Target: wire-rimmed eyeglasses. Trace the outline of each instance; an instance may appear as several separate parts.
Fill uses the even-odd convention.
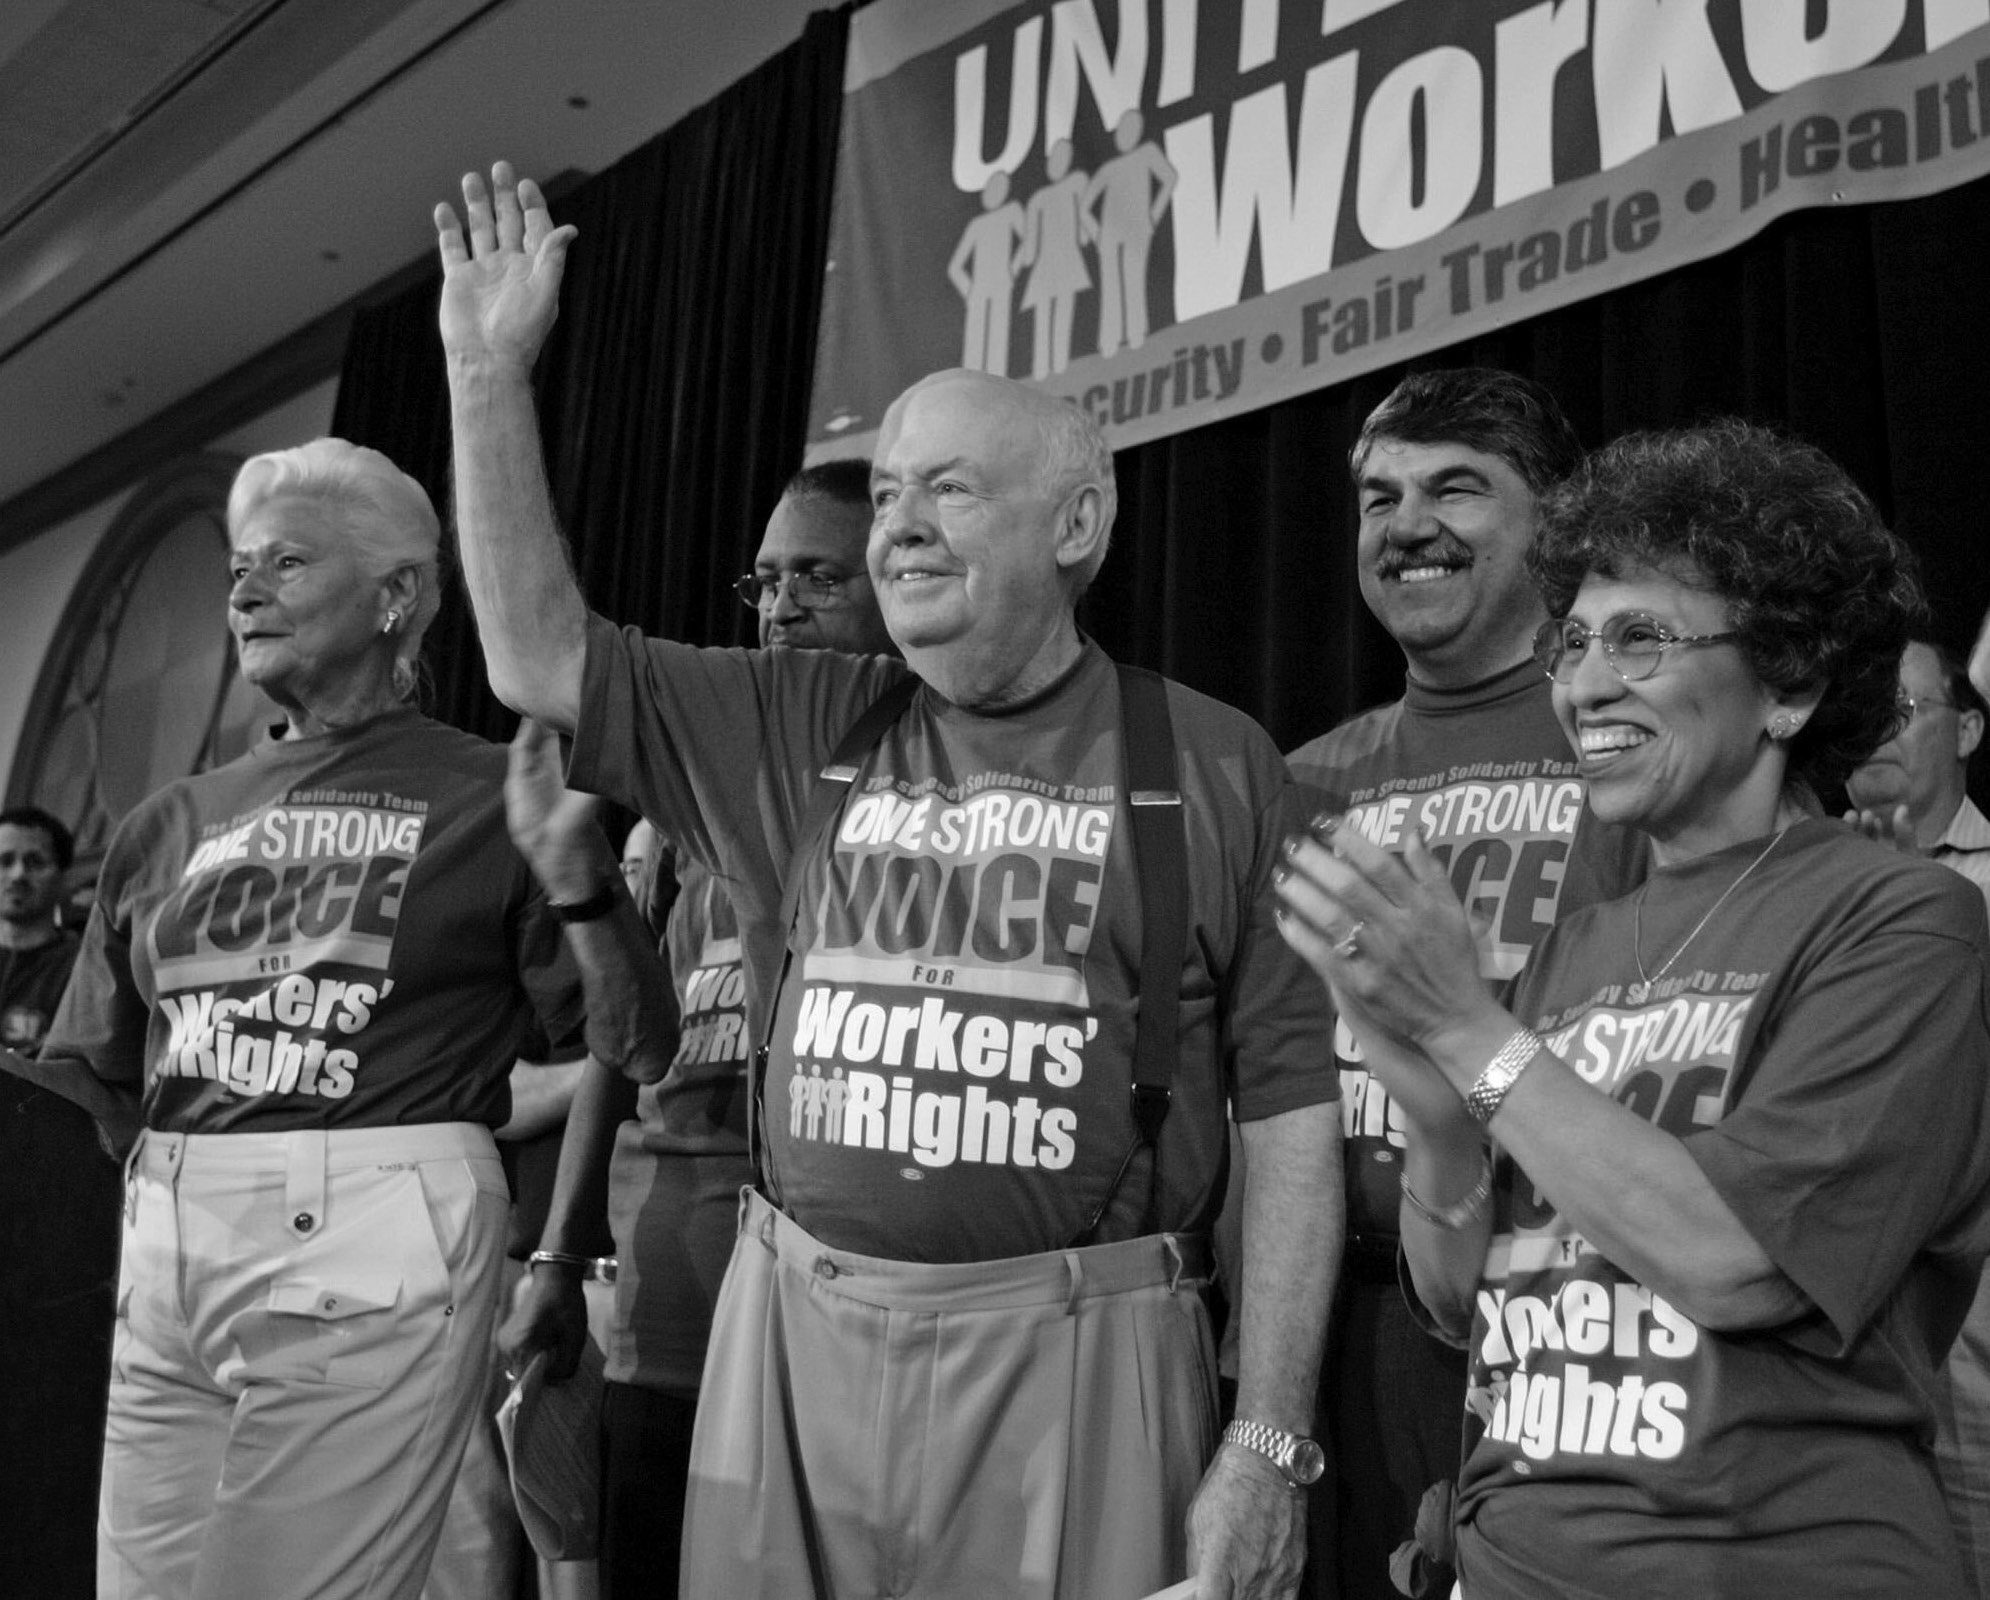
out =
[[[733,587],[740,600],[750,608],[757,610],[773,606],[779,593],[785,587],[794,603],[805,610],[832,608],[846,602],[850,579],[822,571],[803,570],[781,573],[745,573],[736,580]]]
[[[1956,710],[1956,702],[1930,695],[1915,696],[1899,690],[1895,697],[1896,708],[1904,720],[1911,721],[1922,709],[1930,707],[1943,707]]]
[[[1539,627],[1533,641],[1533,657],[1550,679],[1567,683],[1593,640],[1602,642],[1607,659],[1623,681],[1632,682],[1649,678],[1656,670],[1666,649],[1730,641],[1740,636],[1732,631],[1698,635],[1678,635],[1645,613],[1627,612],[1611,616],[1600,629],[1588,629],[1570,618],[1549,619]]]

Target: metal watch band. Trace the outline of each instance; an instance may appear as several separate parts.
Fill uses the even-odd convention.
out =
[[[1521,1028],[1511,1036],[1480,1072],[1467,1094],[1465,1102],[1467,1113],[1481,1125],[1488,1124],[1513,1084],[1538,1052],[1545,1047],[1542,1038],[1530,1029]]]
[[[1231,1421],[1224,1430],[1222,1441],[1239,1445],[1267,1458],[1285,1475],[1289,1484],[1296,1490],[1316,1480],[1321,1474],[1319,1470],[1304,1470],[1299,1467],[1300,1457],[1319,1458],[1319,1446],[1309,1439],[1261,1423],[1239,1419]]]

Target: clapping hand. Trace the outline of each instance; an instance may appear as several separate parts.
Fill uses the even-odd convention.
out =
[[[1413,1122],[1426,1126],[1456,1115],[1460,1098],[1427,1053],[1449,1028],[1465,1026],[1493,1003],[1480,972],[1479,930],[1475,930],[1440,863],[1419,835],[1411,833],[1399,858],[1361,837],[1358,831],[1323,823],[1291,840],[1277,886],[1280,928],[1285,938],[1328,984],[1341,1017],[1360,1042],[1368,1065]]]

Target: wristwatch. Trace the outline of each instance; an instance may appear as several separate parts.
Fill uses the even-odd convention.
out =
[[[1321,1446],[1313,1440],[1252,1421],[1232,1420],[1224,1430],[1222,1441],[1242,1446],[1269,1458],[1296,1491],[1319,1481],[1324,1472],[1325,1456]]]
[[[1523,1027],[1514,1033],[1484,1067],[1470,1087],[1465,1102],[1468,1115],[1482,1126],[1488,1124],[1517,1079],[1545,1046],[1545,1041],[1532,1030]]]
[[[626,893],[620,884],[610,883],[602,886],[584,900],[567,903],[548,901],[549,909],[564,923],[569,925],[598,920],[612,912]]]

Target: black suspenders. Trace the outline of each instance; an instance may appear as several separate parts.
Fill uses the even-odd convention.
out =
[[[792,939],[806,864],[843,805],[865,757],[909,705],[922,680],[909,673],[882,692],[844,734],[812,788],[785,877],[778,923],[782,942],[778,977],[767,989],[753,1036],[752,1076],[748,1100],[750,1157],[763,1194],[779,1206],[761,1132],[763,1092],[780,993],[785,984],[792,959]]]
[[[1147,670],[1116,663],[1122,706],[1121,742],[1143,928],[1131,1099],[1135,1136],[1104,1198],[1071,1244],[1089,1244],[1141,1147],[1158,1152],[1159,1135],[1168,1112],[1179,1045],[1179,991],[1187,934],[1187,847],[1176,747],[1163,678]],[[749,1099],[752,1157],[764,1189],[778,1206],[760,1132],[761,1101],[779,995],[787,976],[804,868],[844,803],[865,758],[909,704],[921,681],[909,674],[882,693],[843,736],[812,790],[786,876],[780,914],[782,956],[779,976],[764,997],[755,1041],[753,1082]],[[1151,1169],[1144,1230],[1157,1230],[1157,1174]]]

